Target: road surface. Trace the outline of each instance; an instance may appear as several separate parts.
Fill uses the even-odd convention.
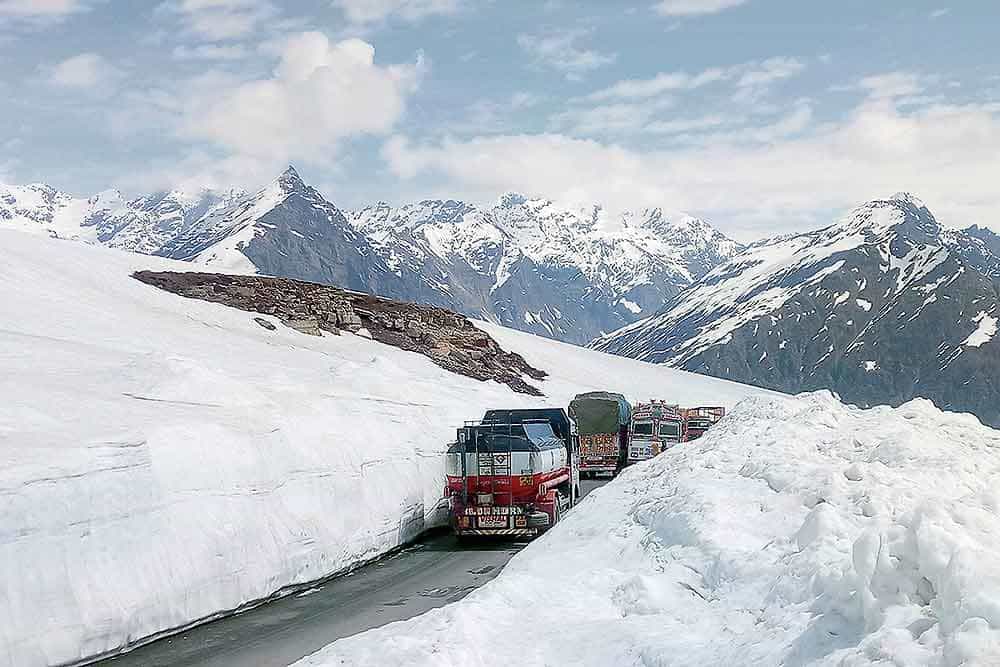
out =
[[[526,545],[522,542],[486,542],[460,546],[452,535],[438,533],[429,536],[394,555],[313,588],[157,641],[98,663],[102,667],[284,667],[338,639],[395,621],[406,619],[459,599],[496,576],[512,556]],[[584,495],[606,481],[582,480]]]

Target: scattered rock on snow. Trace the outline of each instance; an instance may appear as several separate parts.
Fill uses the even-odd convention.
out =
[[[264,318],[260,317],[254,317],[253,319],[255,323],[266,329],[270,331],[274,331],[277,327],[271,322]]]

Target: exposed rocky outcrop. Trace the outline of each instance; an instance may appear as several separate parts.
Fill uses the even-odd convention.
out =
[[[540,390],[525,381],[524,376],[537,380],[545,379],[547,373],[528,364],[519,354],[504,351],[490,335],[475,327],[466,317],[445,309],[392,300],[315,283],[282,278],[204,273],[138,271],[133,276],[143,282],[179,295],[219,303],[246,311],[272,315],[288,326],[306,334],[321,335],[323,331],[338,335],[343,331],[366,333],[376,341],[425,355],[446,370],[484,381],[493,380],[507,385],[515,391],[532,395],[543,395]],[[274,326],[267,320],[259,317],[254,320],[265,328]]]

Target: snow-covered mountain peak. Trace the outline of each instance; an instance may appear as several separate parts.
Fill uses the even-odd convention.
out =
[[[86,200],[91,204],[100,207],[109,207],[118,206],[122,204],[124,200],[122,193],[116,189],[107,189],[94,195]]]
[[[315,204],[335,209],[316,189],[305,183],[294,167],[290,165],[273,181],[259,190],[243,204],[243,210],[237,217],[248,223],[252,223],[293,195],[298,195]]]
[[[918,208],[926,208],[926,206],[922,200],[911,192],[900,191],[893,194],[890,198],[892,200],[908,203],[913,205]]]
[[[301,177],[293,166],[289,165],[278,177],[277,182],[280,183],[283,188],[290,191],[306,187],[304,182]]]
[[[291,195],[300,195],[313,202],[326,206],[333,206],[322,195],[319,191],[305,182],[295,168],[289,165],[276,179],[259,191],[254,198],[262,202],[272,202],[276,205]]]
[[[522,194],[511,191],[502,194],[498,199],[496,203],[496,207],[511,208],[525,204],[529,198]]]
[[[853,403],[897,402],[921,395],[933,398],[939,405],[976,411],[979,416],[1000,424],[992,387],[985,360],[996,351],[994,322],[1000,315],[994,282],[1000,277],[1000,247],[989,234],[943,229],[917,197],[898,196],[866,202],[832,225],[820,230],[755,243],[702,277],[653,316],[594,342],[600,349],[792,392],[830,387]],[[981,397],[966,389],[974,382]]]
[[[856,208],[827,230],[827,236],[843,236],[845,232],[849,234],[862,236],[865,242],[875,242],[897,238],[901,238],[913,243],[939,243],[942,229],[938,222],[920,199],[909,193],[897,193],[890,198],[872,200]]]
[[[626,213],[623,217],[623,225],[626,231],[633,232],[638,229],[647,230],[653,233],[661,240],[679,245],[697,245],[702,246],[708,243],[719,244],[724,247],[723,254],[730,256],[741,246],[726,237],[716,229],[700,218],[681,212],[668,212],[660,207],[644,209],[636,214]]]

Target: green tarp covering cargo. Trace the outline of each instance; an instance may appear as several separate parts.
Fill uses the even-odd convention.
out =
[[[622,394],[607,392],[589,392],[575,396],[569,406],[569,413],[576,423],[579,435],[581,456],[580,471],[587,474],[607,473],[614,474],[620,469],[622,461],[621,453],[625,444],[631,413],[631,406]]]

